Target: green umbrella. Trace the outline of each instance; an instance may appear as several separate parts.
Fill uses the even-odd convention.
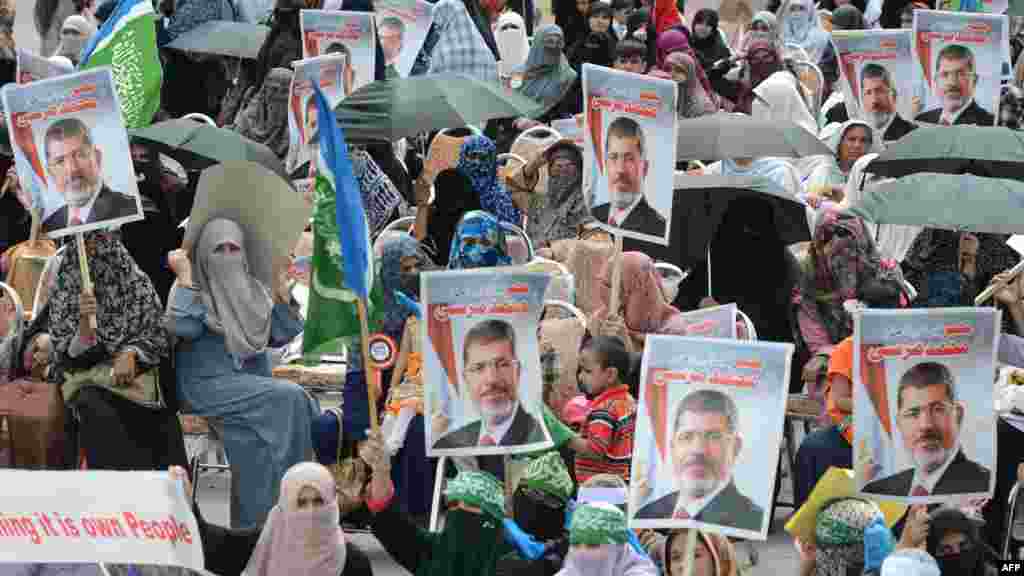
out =
[[[919,172],[926,172],[950,174],[972,174],[978,176],[1024,180],[1024,132],[998,127],[966,125],[944,126],[929,126],[923,125],[892,144],[865,168],[867,172],[886,177],[900,177]]]
[[[287,180],[288,176],[282,162],[273,151],[263,144],[251,140],[233,131],[186,119],[175,119],[157,123],[144,128],[129,130],[130,136],[146,142],[157,147],[159,151],[176,160],[189,170],[201,170],[219,163],[238,160],[249,161],[262,165]]]
[[[263,25],[229,21],[208,21],[180,35],[166,46],[180,51],[256,60],[264,41],[269,32],[269,27]]]
[[[986,178],[970,175],[958,175],[927,173],[918,173],[877,185],[866,191],[862,200],[851,207],[850,211],[856,215],[876,223],[914,226],[1004,234],[1024,233],[1024,184],[1018,180]]]
[[[342,101],[336,109],[338,122],[349,141],[394,141],[424,132],[481,123],[492,119],[523,117],[532,117],[542,106],[529,98],[495,83],[487,83],[465,75],[447,73],[373,82],[361,88]]]
[[[816,155],[833,155],[832,151],[813,134],[793,122],[757,119],[743,114],[717,113],[678,121],[676,157],[680,160],[695,160],[714,161],[732,158],[753,158],[765,156],[790,157],[800,157]]]

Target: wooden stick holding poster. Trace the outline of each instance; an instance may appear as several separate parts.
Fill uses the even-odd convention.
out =
[[[697,529],[692,529],[688,531],[685,552],[685,565],[683,576],[693,576],[694,570],[695,556],[697,540]],[[670,561],[666,558],[666,562]]]
[[[80,272],[82,280],[83,293],[93,297],[94,293],[94,288],[88,264],[86,247],[83,233],[76,233],[76,244],[79,261]],[[97,329],[97,320],[95,314],[89,316],[89,328],[94,331]]]
[[[363,364],[366,368],[365,372],[368,397],[369,411],[371,427],[374,432],[379,432],[380,426],[378,421],[377,406],[377,393],[376,382],[378,374],[376,370],[372,368],[371,358],[369,348],[369,331],[366,301],[362,298],[357,299],[357,309],[360,325],[360,333],[361,351],[363,359]]]

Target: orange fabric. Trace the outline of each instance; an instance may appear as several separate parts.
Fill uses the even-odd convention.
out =
[[[835,346],[832,351],[829,360],[827,373],[829,378],[834,374],[839,374],[844,376],[852,382],[853,380],[853,341],[852,337],[847,337]]]

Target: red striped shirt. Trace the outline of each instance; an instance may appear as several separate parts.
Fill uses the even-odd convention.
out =
[[[584,432],[584,438],[588,443],[591,451],[602,456],[596,459],[577,454],[575,461],[577,482],[581,484],[597,474],[611,474],[621,477],[627,484],[630,479],[630,464],[633,448],[636,407],[636,402],[629,392],[628,386],[622,385],[605,391],[592,401]]]

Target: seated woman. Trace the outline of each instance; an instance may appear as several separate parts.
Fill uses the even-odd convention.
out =
[[[317,402],[295,383],[271,378],[268,348],[289,343],[302,329],[302,321],[281,276],[272,290],[250,274],[246,238],[239,224],[223,218],[207,221],[190,253],[180,250],[170,253],[169,262],[178,279],[169,299],[167,322],[169,331],[178,338],[176,353],[178,394],[191,413],[216,420],[223,428],[225,449],[232,469],[232,527],[247,527],[262,524],[278,495],[280,480],[289,467],[312,456],[311,422],[319,413]]]
[[[289,571],[321,576],[368,576],[373,574],[369,559],[363,551],[346,538],[339,524],[339,513],[335,481],[327,469],[313,462],[302,462],[289,469],[282,480],[282,492],[265,525],[245,529],[233,530],[206,522],[198,508],[194,508],[202,544],[206,570],[221,576],[237,576],[244,573],[248,576],[285,574]],[[193,502],[193,488],[185,470],[179,467],[171,467],[170,476],[184,483],[187,499]]]
[[[501,547],[505,503],[503,485],[490,473],[479,471],[464,471],[448,482],[444,493],[448,506],[443,530],[438,533],[431,533],[416,526],[406,515],[402,514],[395,500],[395,489],[390,477],[391,458],[382,435],[378,432],[370,431],[360,453],[373,471],[368,493],[367,506],[372,513],[371,528],[375,537],[398,564],[416,576],[444,575],[449,576],[493,576]]]
[[[167,397],[161,387],[158,370],[170,351],[167,335],[160,321],[161,307],[160,300],[149,278],[142,272],[114,232],[92,232],[85,235],[86,252],[93,283],[93,293],[84,292],[78,250],[67,249],[57,270],[57,279],[46,306],[29,330],[24,349],[49,352],[32,356],[47,363],[49,367],[36,366],[34,372],[61,389],[65,404],[77,413],[79,441],[84,449],[88,468],[107,470],[161,470],[172,464],[184,465],[186,458],[181,428],[174,410],[166,406]]]
[[[531,460],[524,471],[513,497],[513,518],[504,518],[505,541],[515,549],[503,556],[498,562],[499,571],[504,574],[525,573],[552,576],[560,569],[569,546],[565,520],[567,506],[575,488],[567,467],[557,452],[548,452]]]
[[[570,548],[562,569],[555,576],[583,576],[602,575],[625,576],[654,576],[658,574],[658,570],[651,560],[634,549],[629,542],[629,531],[626,525],[625,513],[614,505],[601,502],[584,504],[573,513],[570,529]]]
[[[980,576],[993,576],[998,573],[995,563],[998,559],[995,553],[981,537],[979,523],[956,508],[944,507],[929,514],[926,544],[927,551],[936,561],[942,574],[970,574]]]
[[[833,348],[828,364],[826,387],[824,393],[829,421],[827,427],[813,432],[802,441],[796,455],[795,486],[794,500],[796,510],[806,501],[817,482],[830,467],[844,468],[848,469],[853,467],[852,443],[853,439],[852,402],[853,342],[849,336]]]
[[[822,130],[821,137],[833,152],[834,157],[826,157],[826,161],[816,166],[811,172],[807,181],[807,194],[803,196],[809,205],[820,210],[824,207],[833,207],[843,200],[844,189],[856,161],[866,154],[880,151],[880,138],[865,121],[851,120],[840,124],[831,124]]]

